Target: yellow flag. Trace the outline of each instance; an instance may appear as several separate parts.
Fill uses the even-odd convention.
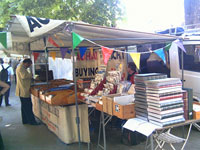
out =
[[[90,50],[90,54],[93,55],[93,47],[91,47]]]
[[[51,52],[49,53],[50,55],[53,59],[55,61],[56,56],[56,52]]]
[[[138,53],[130,53],[130,55],[138,70],[139,68],[140,70],[140,55],[142,54]]]

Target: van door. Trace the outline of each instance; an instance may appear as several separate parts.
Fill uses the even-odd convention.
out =
[[[183,67],[184,87],[193,89],[193,94],[194,98],[200,101],[200,41],[183,41],[184,48],[186,49],[186,53],[183,52]],[[182,51],[181,49],[177,47],[177,45],[173,43],[169,51],[170,67],[170,73],[171,77],[177,77],[181,79],[182,79]]]

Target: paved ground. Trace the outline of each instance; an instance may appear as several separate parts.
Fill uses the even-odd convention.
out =
[[[13,84],[10,99],[11,107],[5,107],[3,102],[3,104],[0,108],[0,115],[3,119],[0,123],[0,129],[3,139],[6,150],[78,150],[78,143],[68,145],[59,140],[53,133],[49,131],[45,125],[36,126],[26,125],[21,124],[21,118],[20,103],[19,98],[14,95],[15,87]],[[145,141],[136,146],[129,146],[121,143],[121,134],[120,129],[113,126],[108,125],[106,130],[107,136],[107,150],[143,150],[145,147]],[[192,130],[191,135],[185,149],[192,150],[200,150],[200,144],[199,140],[200,138],[200,134],[197,130]],[[93,150],[97,150],[97,138],[98,128],[96,124],[91,133],[91,144],[90,148]],[[173,131],[177,133],[177,134],[182,135],[182,128],[179,128]],[[83,143],[81,145],[81,149],[84,150],[88,149],[88,145]],[[187,128],[186,126],[185,132]],[[165,149],[169,149],[168,147]]]

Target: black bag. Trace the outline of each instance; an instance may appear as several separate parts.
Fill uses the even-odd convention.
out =
[[[8,80],[8,70],[7,69],[11,66],[9,66],[6,68],[5,69],[3,65],[1,65],[2,67],[2,69],[0,73],[0,80],[4,82],[7,82]]]
[[[121,142],[126,145],[137,145],[146,140],[146,137],[138,132],[136,131],[134,131],[134,132],[124,128],[123,127],[122,132]]]

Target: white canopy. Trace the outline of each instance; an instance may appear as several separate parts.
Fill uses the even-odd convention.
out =
[[[33,17],[19,16],[12,16],[12,18],[8,25],[8,30],[12,35],[13,46],[13,50],[22,53],[26,53],[29,48],[27,43],[30,43],[30,50],[44,50],[45,46],[44,42],[44,38],[46,38],[47,47],[55,47],[47,41],[50,35],[56,43],[61,47],[72,47],[72,40],[70,31],[74,32],[86,39],[88,39],[98,44],[109,47],[129,46],[133,45],[153,43],[163,43],[175,40],[177,37],[173,36],[163,35],[150,33],[140,32],[133,31],[106,27],[76,22],[70,22],[63,20],[56,20],[40,18]],[[78,46],[94,46],[94,44],[87,42],[89,41],[84,41]]]

